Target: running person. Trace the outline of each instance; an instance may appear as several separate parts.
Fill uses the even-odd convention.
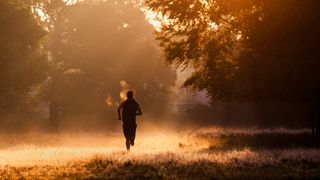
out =
[[[128,91],[127,94],[127,99],[118,106],[117,112],[119,117],[120,118],[118,119],[123,121],[123,129],[124,135],[126,139],[126,147],[129,152],[130,148],[130,144],[132,147],[134,144],[135,137],[137,124],[136,123],[136,116],[138,115],[142,115],[142,112],[140,106],[135,100],[133,97],[133,93],[132,91]],[[121,112],[122,109],[122,113]]]

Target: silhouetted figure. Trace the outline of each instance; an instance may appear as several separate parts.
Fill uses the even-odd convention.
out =
[[[142,115],[142,112],[139,104],[137,103],[133,97],[133,93],[132,91],[128,91],[127,94],[127,100],[121,103],[118,108],[117,110],[119,118],[120,121],[122,119],[123,123],[123,129],[124,135],[126,139],[126,144],[127,150],[130,150],[130,145],[133,146],[134,144],[135,137],[137,124],[136,123],[136,116],[138,115]],[[121,116],[121,109],[122,111],[122,117]]]

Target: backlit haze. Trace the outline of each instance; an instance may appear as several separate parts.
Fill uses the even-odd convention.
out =
[[[319,52],[320,12],[320,0],[100,0],[0,0],[0,179],[320,179],[320,103]],[[141,107],[136,116],[137,129],[135,139],[130,134],[136,124],[122,121],[117,112],[120,104],[126,100],[128,91],[133,91],[134,97]]]

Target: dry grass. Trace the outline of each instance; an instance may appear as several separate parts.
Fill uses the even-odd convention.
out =
[[[37,134],[1,136],[0,163],[0,179],[18,179],[22,178],[31,179],[59,179],[63,178],[72,179],[129,179],[133,178],[144,179],[157,179],[161,178],[170,179],[186,179],[234,178],[273,178],[320,178],[320,150],[315,143],[307,140],[300,144],[302,139],[310,139],[305,129],[296,131],[284,129],[259,131],[255,129],[250,130],[234,129],[208,128],[196,132],[190,138],[185,132],[176,133],[168,131],[156,133],[146,133],[138,134],[136,144],[129,153],[124,150],[124,140],[121,134],[100,133],[90,134],[69,134],[55,135]],[[284,143],[286,146],[277,146]]]

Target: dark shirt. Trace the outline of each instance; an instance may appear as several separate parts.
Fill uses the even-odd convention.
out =
[[[128,98],[127,100],[123,102],[123,106],[122,113],[123,121],[126,122],[130,121],[131,122],[135,122],[138,109],[139,109],[139,104],[135,101],[136,100],[132,98]]]

